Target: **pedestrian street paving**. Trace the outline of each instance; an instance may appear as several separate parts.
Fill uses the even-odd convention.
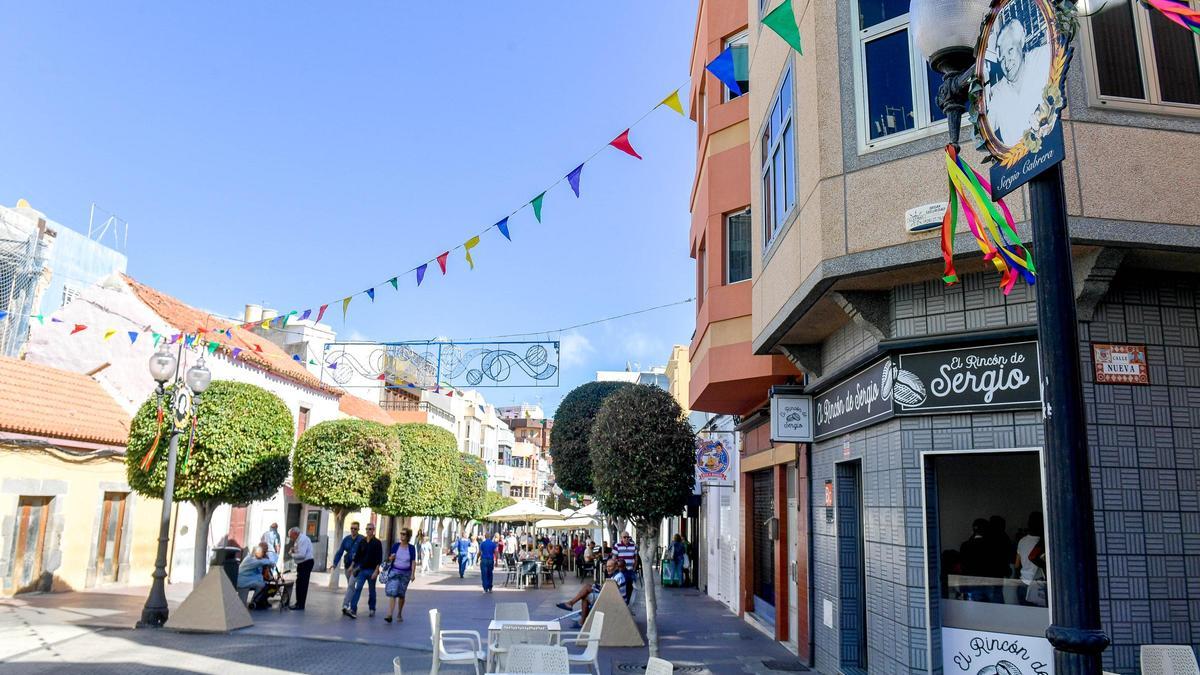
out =
[[[193,634],[159,630],[133,630],[148,589],[141,587],[105,591],[26,595],[0,600],[0,673],[296,673],[392,673],[392,658],[399,657],[405,673],[426,673],[432,664],[428,611],[435,607],[441,610],[443,629],[473,629],[485,636],[496,602],[527,602],[533,619],[555,619],[564,613],[554,605],[572,595],[581,582],[571,573],[555,588],[506,589],[500,572],[494,594],[483,594],[477,571],[469,570],[465,580],[447,566],[441,572],[419,577],[410,585],[403,623],[385,624],[386,599],[380,585],[376,617],[369,616],[365,589],[356,620],[342,616],[340,610],[345,584],[336,592],[327,589],[328,574],[314,574],[306,611],[279,611],[275,609],[252,612],[254,626],[226,635]],[[787,650],[695,589],[659,589],[658,616],[661,656],[675,663],[677,673],[757,673],[796,672],[800,664]],[[644,648],[601,648],[601,673],[640,672],[648,652]],[[191,588],[187,584],[169,586],[169,603],[175,608]],[[634,617],[644,634],[644,604],[639,594],[634,607]],[[462,666],[442,666],[445,672],[471,672]]]

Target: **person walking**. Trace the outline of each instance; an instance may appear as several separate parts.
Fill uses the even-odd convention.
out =
[[[302,611],[305,609],[307,594],[312,570],[314,565],[313,550],[311,540],[296,527],[291,527],[287,533],[291,544],[290,553],[293,561],[296,565],[297,576],[295,584],[295,600],[290,609]]]
[[[682,541],[682,537],[678,533],[673,536],[671,548],[671,559],[673,578],[677,586],[683,586],[683,566],[686,553],[686,547]]]
[[[420,546],[421,566],[422,573],[429,573],[432,568],[432,547],[428,537],[422,534]]]
[[[367,586],[369,591],[368,602],[369,616],[374,616],[376,607],[376,589],[375,584],[383,558],[383,552],[382,543],[375,536],[375,526],[369,523],[365,528],[366,537],[357,550],[352,569],[354,578],[353,592],[349,608],[343,608],[343,614],[353,619],[357,619],[357,608],[363,587]]]
[[[454,545],[459,569],[460,578],[464,578],[466,569],[468,562],[470,543],[466,536],[460,533],[459,537]]]
[[[620,558],[625,564],[625,572],[630,583],[636,582],[636,563],[638,555],[636,545],[633,541],[629,532],[623,532],[618,543],[614,549],[616,556]]]
[[[499,535],[495,534],[492,538],[483,540],[479,547],[481,578],[482,585],[484,593],[492,593],[494,577],[494,570],[497,550],[499,545]]]
[[[333,559],[333,566],[335,570],[340,561],[344,561],[344,571],[348,585],[344,596],[342,605],[344,615],[349,608],[354,587],[352,569],[354,560],[358,550],[364,539],[359,533],[360,523],[355,521],[350,524],[350,533],[344,537]]]
[[[473,568],[477,565],[479,550],[478,537],[472,536],[469,540],[468,554],[469,566]]]
[[[390,624],[393,620],[393,611],[398,622],[403,622],[402,614],[407,590],[413,575],[414,563],[417,553],[416,547],[410,543],[412,533],[410,529],[404,528],[400,534],[400,541],[393,545],[384,572],[385,595],[389,598],[388,610],[384,620]]]
[[[268,547],[268,551],[273,554],[277,560],[281,553],[281,537],[278,528],[278,522],[272,522],[268,530],[264,533],[260,539],[260,543],[265,543]]]

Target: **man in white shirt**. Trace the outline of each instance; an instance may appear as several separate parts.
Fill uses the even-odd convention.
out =
[[[510,530],[504,540],[504,553],[507,558],[508,553],[515,556],[518,552],[518,540],[511,530]]]
[[[311,540],[296,527],[291,527],[288,532],[288,537],[291,545],[290,550],[293,561],[296,565],[297,577],[295,584],[295,600],[290,609],[304,611],[310,577],[314,564],[313,550]]]
[[[1014,146],[1020,142],[1025,131],[1037,127],[1036,111],[1042,100],[1042,92],[1048,81],[1050,65],[1050,49],[1045,45],[1026,50],[1027,32],[1020,20],[1011,19],[1001,26],[996,44],[1003,77],[988,88],[987,99],[987,119],[994,133],[1006,146]]]

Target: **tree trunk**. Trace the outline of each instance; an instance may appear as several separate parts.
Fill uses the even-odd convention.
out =
[[[659,534],[659,525],[655,522],[638,526],[639,542],[639,552],[642,559],[642,577],[646,611],[646,636],[649,649],[649,657],[659,657],[656,617],[657,603],[655,584],[652,575],[655,549]]]
[[[194,585],[198,585],[208,571],[208,537],[212,515],[218,505],[213,502],[206,501],[204,502],[192,502],[197,512],[197,521],[195,529],[194,554]]]
[[[327,553],[335,553],[336,547],[340,547],[344,534],[344,527],[345,519],[348,513],[347,509],[333,509],[334,525],[334,529],[335,533],[334,538],[327,549]],[[339,589],[340,581],[342,575],[341,570],[335,566],[330,557],[328,566],[329,574],[328,588],[335,590]]]

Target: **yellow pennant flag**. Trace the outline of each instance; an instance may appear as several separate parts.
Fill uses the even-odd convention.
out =
[[[348,307],[352,299],[352,296],[345,297],[342,302],[343,310],[343,319],[345,320],[347,313]]]
[[[116,333],[116,329],[108,329],[103,336],[103,340],[107,341]]]
[[[685,115],[679,96],[679,90],[677,89],[661,101],[658,105],[665,105],[674,110],[681,115]]]
[[[480,240],[480,236],[476,235],[464,243],[464,247],[466,255],[466,259],[471,269],[474,267],[471,252],[472,248],[479,244]]]

